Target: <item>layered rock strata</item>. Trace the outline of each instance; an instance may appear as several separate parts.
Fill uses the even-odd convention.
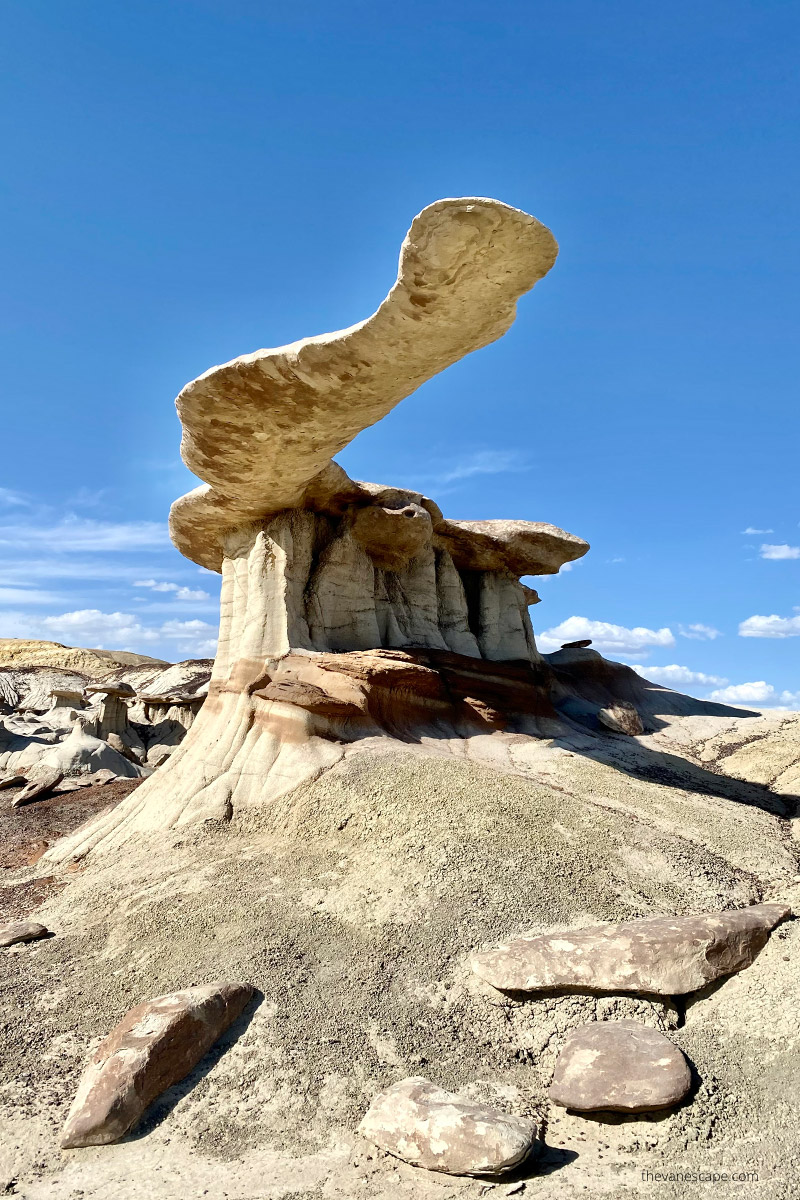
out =
[[[213,660],[190,660],[162,668],[156,660],[119,664],[100,681],[80,671],[44,664],[20,662],[21,649],[13,666],[0,668],[0,788],[14,787],[33,779],[40,771],[57,768],[73,782],[94,775],[98,769],[129,777],[148,774],[174,751],[190,728],[207,695]],[[66,657],[80,658],[83,651],[63,647]]]

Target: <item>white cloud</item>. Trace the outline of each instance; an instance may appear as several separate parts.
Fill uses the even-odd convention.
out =
[[[62,602],[63,598],[57,594],[43,589],[7,586],[0,586],[0,604],[50,604]]]
[[[141,564],[125,564],[116,559],[100,560],[69,556],[62,558],[54,556],[49,558],[26,559],[19,557],[0,561],[0,576],[4,584],[24,586],[36,580],[62,580],[131,582],[145,570]]]
[[[18,549],[46,549],[59,552],[108,552],[169,546],[167,526],[160,523],[143,521],[116,523],[68,515],[59,522],[52,524],[21,523],[0,525],[0,546],[13,546]]]
[[[215,626],[198,619],[184,621],[169,620],[157,626],[144,626],[138,615],[121,612],[106,612],[96,609],[83,609],[44,617],[34,617],[24,613],[5,613],[2,617],[2,636],[53,640],[84,647],[119,650],[138,650],[144,653],[151,653],[156,645],[167,643],[167,651],[189,657],[209,657],[215,653],[217,630]]]
[[[671,687],[683,686],[706,687],[720,687],[728,683],[727,678],[712,675],[701,672],[676,664],[659,667],[655,666],[634,665],[633,669],[652,682]]]
[[[10,507],[30,507],[30,502],[24,494],[5,487],[0,487],[0,505],[4,505]]]
[[[163,581],[157,581],[153,579],[135,580],[132,586],[150,589],[155,592],[166,593],[174,593],[175,600],[198,602],[211,600],[210,594],[200,589],[191,589],[173,582]]]
[[[785,544],[762,544],[760,550],[760,558],[768,560],[783,560],[796,559],[800,558],[800,547],[792,546]]]
[[[773,533],[774,529],[760,529],[752,527],[748,527],[742,531],[742,535],[764,535]]]
[[[679,632],[682,637],[697,640],[713,640],[722,635],[720,631],[713,627],[700,623],[691,624],[687,627],[679,626]]]
[[[107,494],[107,489],[90,489],[82,485],[66,502],[68,506],[73,507],[88,508],[97,507],[102,501]]]
[[[537,643],[544,652],[548,653],[559,649],[562,643],[590,638],[595,648],[601,651],[631,657],[643,657],[654,646],[673,646],[676,639],[668,627],[657,630],[640,627],[629,628],[604,622],[590,620],[584,617],[572,616],[556,626],[537,635]]]
[[[412,483],[428,489],[437,489],[441,495],[454,490],[464,481],[482,475],[493,475],[524,471],[528,466],[528,460],[517,451],[497,450],[485,450],[473,453],[456,460],[438,463],[436,469],[416,474],[412,479]]]
[[[794,617],[781,617],[774,614],[769,616],[761,615],[753,615],[740,623],[738,633],[743,637],[774,638],[784,638],[794,636],[800,636],[800,616]]]
[[[794,693],[787,691],[779,692],[771,685],[762,680],[729,686],[712,691],[708,698],[722,703],[739,704],[753,704],[762,707],[794,707],[800,705],[800,693]]]
[[[455,463],[448,469],[437,475],[437,479],[444,484],[458,481],[479,475],[496,474],[524,469],[524,465],[520,460],[519,453],[512,451],[498,451],[488,450],[475,453]]]

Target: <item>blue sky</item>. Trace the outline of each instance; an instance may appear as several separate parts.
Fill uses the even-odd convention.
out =
[[[219,582],[172,550],[163,526],[169,503],[195,483],[180,462],[173,398],[185,381],[238,354],[349,325],[373,311],[393,282],[399,245],[414,213],[442,195],[490,195],[530,211],[552,228],[562,248],[555,270],[522,303],[510,334],[427,384],[339,456],[352,476],[423,489],[457,518],[515,517],[550,521],[590,540],[593,550],[571,570],[541,582],[534,622],[545,649],[585,632],[602,651],[695,694],[800,705],[800,506],[797,493],[798,155],[798,8],[788,2],[560,3],[266,3],[240,0],[5,1],[0,76],[3,125],[2,466],[0,500],[0,635],[45,637],[179,658],[213,648]]]

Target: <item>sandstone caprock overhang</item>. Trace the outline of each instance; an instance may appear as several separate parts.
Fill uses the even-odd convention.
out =
[[[250,523],[258,523],[284,510],[302,508],[335,513],[347,505],[371,504],[373,486],[353,482],[331,459],[362,430],[375,423],[427,380],[464,356],[498,339],[514,321],[517,300],[547,273],[555,261],[558,247],[550,231],[532,216],[489,198],[440,199],[415,217],[401,249],[397,281],[374,315],[347,329],[248,354],[212,368],[184,388],[176,402],[183,429],[181,452],[185,464],[206,483],[174,503],[169,524],[175,545],[189,558],[208,569],[221,570],[225,532]],[[467,570],[506,569],[518,574],[548,574],[587,551],[587,543],[551,525],[520,522],[445,522],[433,503],[421,497],[443,544],[457,547],[456,561]]]

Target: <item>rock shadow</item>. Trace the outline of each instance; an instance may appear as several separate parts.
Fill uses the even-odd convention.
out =
[[[676,753],[643,745],[634,738],[611,732],[598,718],[599,711],[622,701],[632,704],[640,715],[646,733],[653,733],[668,727],[667,717],[698,716],[731,718],[735,721],[761,717],[761,711],[737,708],[684,695],[652,683],[625,665],[613,662],[588,649],[561,651],[545,658],[552,673],[550,693],[555,710],[570,727],[584,736],[573,742],[567,733],[565,741],[574,753],[614,767],[635,778],[673,788],[692,791],[760,808],[780,817],[793,818],[800,814],[800,795],[775,793],[766,785],[735,778],[711,767],[703,767]]]
[[[548,1145],[546,1139],[542,1144],[539,1153],[531,1156],[515,1168],[499,1177],[475,1176],[482,1182],[501,1186],[530,1181],[553,1174],[572,1163],[580,1156],[575,1150]]]

